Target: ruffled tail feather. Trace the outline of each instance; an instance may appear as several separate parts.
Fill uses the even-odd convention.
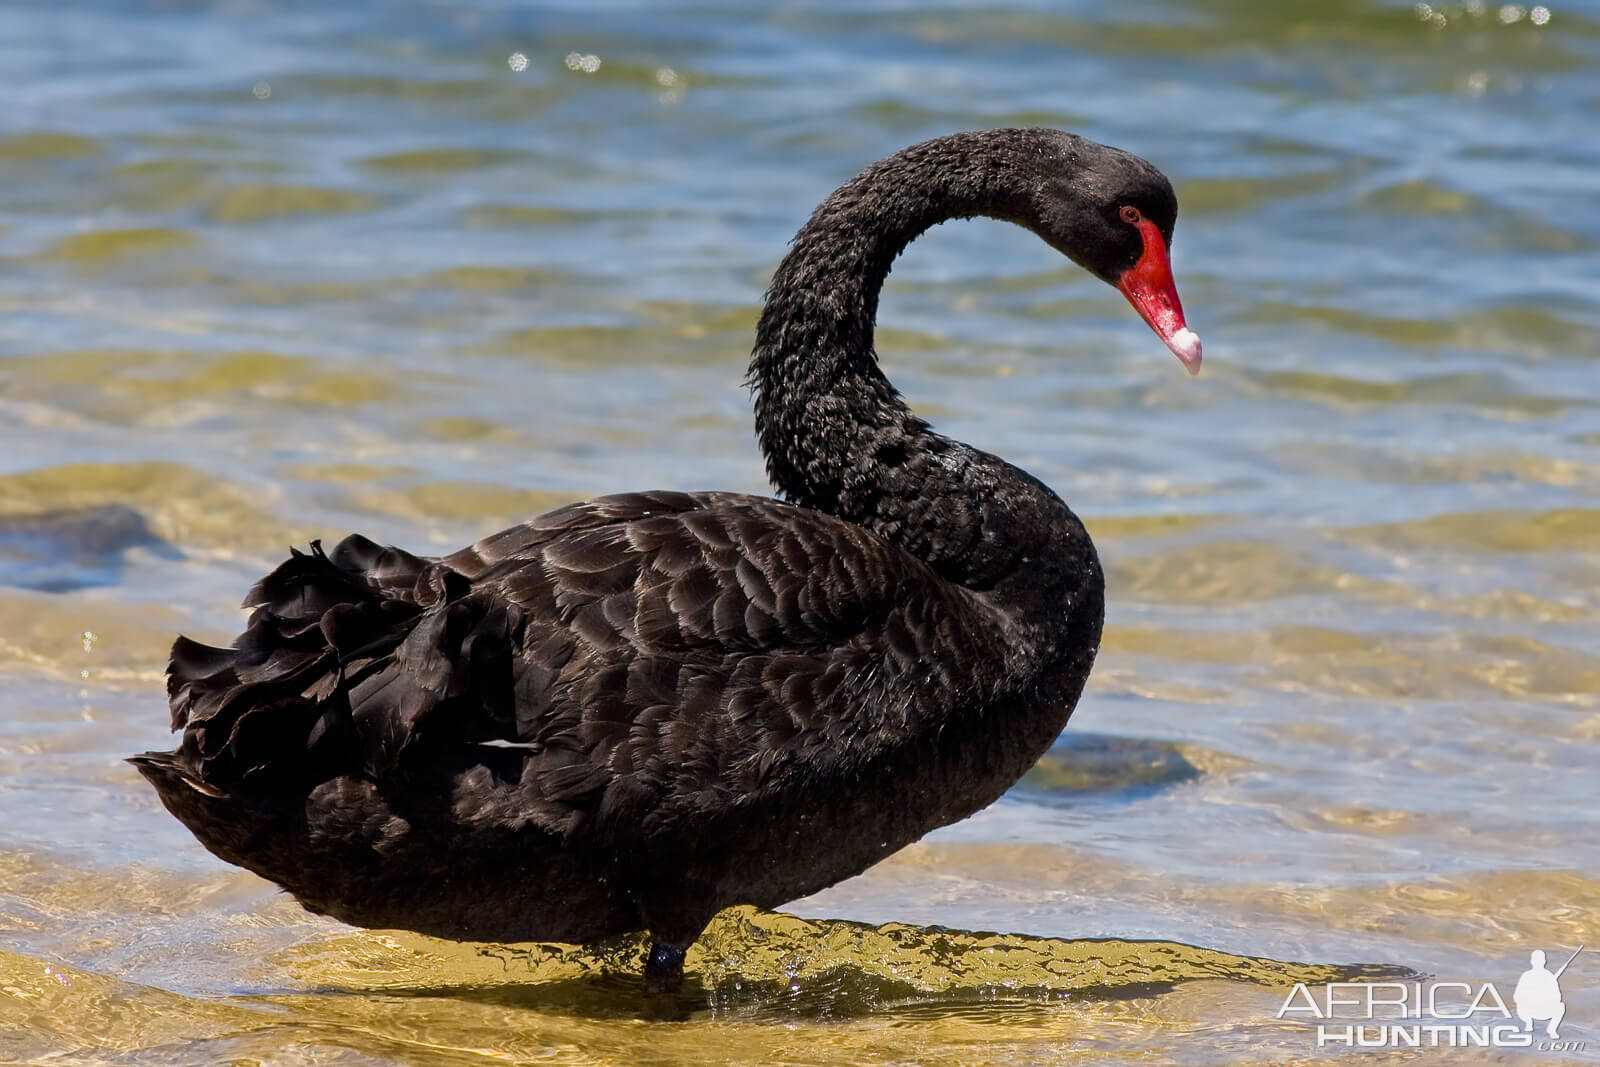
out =
[[[510,689],[511,622],[505,610],[470,599],[471,581],[447,566],[351,535],[327,555],[315,541],[309,553],[297,552],[253,587],[244,604],[254,610],[248,625],[230,649],[214,648],[181,636],[173,646],[167,684],[174,728],[185,732],[171,768],[190,780],[223,789],[247,781],[297,777],[315,781],[340,773],[377,773],[393,764],[423,728],[450,727],[438,708],[461,698],[498,711],[491,719],[514,720]]]

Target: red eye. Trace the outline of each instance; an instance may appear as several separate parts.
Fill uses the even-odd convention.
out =
[[[1130,205],[1121,207],[1120,212],[1120,216],[1123,221],[1129,224],[1136,224],[1143,218],[1138,209]]]

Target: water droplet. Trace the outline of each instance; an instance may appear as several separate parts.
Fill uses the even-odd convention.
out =
[[[1498,18],[1501,23],[1509,25],[1519,21],[1525,16],[1526,10],[1522,5],[1512,4],[1507,4],[1500,7],[1498,11]]]
[[[1529,13],[1530,21],[1537,26],[1541,26],[1545,25],[1550,21],[1551,13],[1547,7],[1541,5],[1532,7]]]
[[[529,62],[527,56],[519,51],[509,56],[507,61],[510,69],[514,72],[521,72],[526,70]]]
[[[656,71],[655,78],[658,85],[668,88],[678,85],[680,80],[678,75],[671,67],[661,67]]]
[[[601,67],[601,60],[597,55],[572,52],[565,57],[565,64],[568,69],[585,73],[594,73]]]
[[[268,82],[264,81],[258,81],[252,87],[251,91],[254,97],[259,100],[265,100],[271,97],[272,92],[272,88]]]

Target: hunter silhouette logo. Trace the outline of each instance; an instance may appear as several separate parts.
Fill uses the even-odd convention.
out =
[[[1508,1002],[1494,982],[1430,981],[1396,982],[1336,982],[1323,985],[1320,997],[1304,983],[1297,983],[1275,1016],[1281,1020],[1298,1016],[1316,1023],[1316,1044],[1371,1048],[1465,1047],[1518,1047],[1557,1052],[1584,1052],[1586,1041],[1561,1040],[1558,1028],[1567,1014],[1559,980],[1585,947],[1580,945],[1555,972],[1548,969],[1545,951],[1533,950],[1529,968],[1521,974]],[[1533,1034],[1536,1022],[1545,1023],[1545,1037]]]
[[[1553,975],[1545,966],[1546,956],[1542,950],[1534,950],[1530,957],[1531,967],[1522,974],[1514,991],[1513,998],[1518,1017],[1523,1021],[1525,1030],[1531,1030],[1536,1020],[1548,1020],[1546,1032],[1551,1040],[1559,1039],[1557,1027],[1566,1013],[1558,982],[1561,975],[1582,950],[1581,946]]]

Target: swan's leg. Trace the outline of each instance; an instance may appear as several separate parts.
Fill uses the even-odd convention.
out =
[[[694,875],[682,875],[669,879],[657,873],[655,891],[638,898],[638,912],[642,925],[650,935],[650,948],[644,969],[647,989],[653,993],[677,992],[681,987],[684,979],[684,962],[687,951],[702,934],[717,910],[712,892]]]
[[[653,941],[644,968],[647,993],[675,993],[681,988],[684,975],[683,966],[686,953],[686,947]]]

